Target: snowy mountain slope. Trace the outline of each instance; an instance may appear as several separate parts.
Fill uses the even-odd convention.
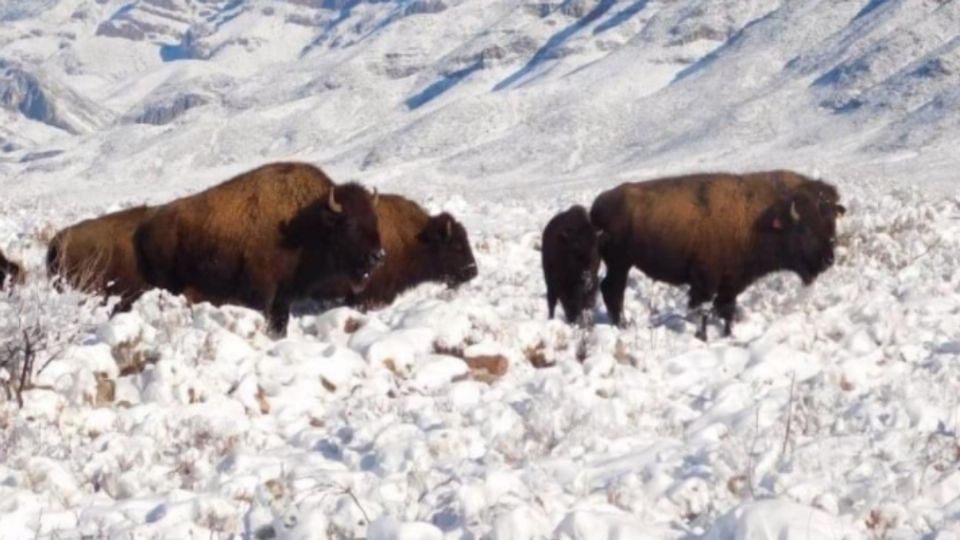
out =
[[[136,182],[174,184],[184,170],[197,171],[188,184],[215,178],[214,169],[238,170],[275,157],[295,157],[320,162],[338,176],[357,176],[391,185],[410,185],[426,175],[464,186],[483,176],[485,189],[512,188],[519,175],[540,186],[556,181],[637,176],[646,171],[747,166],[758,163],[820,168],[824,173],[877,175],[895,181],[950,188],[958,110],[947,106],[958,79],[956,61],[960,6],[954,1],[894,0],[883,2],[798,1],[660,2],[573,1],[552,3],[480,1],[311,3],[307,2],[88,2],[64,0],[30,18],[16,18],[0,31],[0,56],[44,72],[110,110],[114,119],[87,135],[41,140],[19,152],[63,151],[53,162],[26,165],[2,182],[28,197],[70,188],[50,177],[50,171],[68,171],[70,179],[110,176],[109,169],[137,171]],[[921,179],[909,176],[917,160],[936,163]],[[127,28],[130,24],[142,29],[119,37],[97,28]],[[122,152],[104,146],[103,140],[125,140]],[[160,163],[144,168],[141,155],[153,155]],[[139,121],[160,125],[152,130],[130,125]]]

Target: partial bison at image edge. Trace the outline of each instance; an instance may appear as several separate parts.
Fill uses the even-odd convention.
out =
[[[391,303],[404,290],[429,281],[438,281],[454,287],[473,279],[479,274],[466,231],[462,224],[446,212],[431,216],[414,201],[395,194],[380,194],[376,208],[380,238],[386,255],[383,265],[374,271],[367,286],[358,293],[354,293],[344,279],[331,279],[319,286],[313,296],[321,300],[341,300],[347,305],[369,308]]]
[[[690,286],[688,307],[694,309],[711,300],[718,316],[724,320],[724,335],[730,335],[738,295],[760,277],[772,272],[786,270],[796,273],[806,286],[833,264],[836,238],[836,218],[845,212],[835,186],[788,171],[771,171],[739,175],[722,173],[698,174],[623,184],[602,193],[596,198],[590,212],[591,222],[602,232],[601,255],[607,268],[601,291],[612,323],[620,325],[627,274],[634,265],[650,278],[672,284]],[[707,316],[704,312],[696,336],[706,341]]]
[[[23,277],[22,269],[20,265],[6,258],[2,251],[0,251],[0,290],[4,290],[4,289],[9,277],[10,284],[19,282]]]
[[[563,307],[567,322],[585,322],[587,312],[594,308],[597,289],[597,277],[600,261],[597,232],[591,223],[586,209],[580,205],[575,205],[553,217],[545,227],[543,233],[541,259],[547,291],[548,313],[550,319],[554,317],[556,304],[558,299]]]
[[[375,196],[359,184],[336,185],[318,168],[305,163],[271,163],[241,174],[208,189],[161,206],[136,231],[134,240],[139,269],[147,282],[176,294],[186,291],[213,303],[233,303],[264,311],[272,332],[282,335],[286,333],[291,301],[306,297],[324,279],[343,278],[354,292],[359,292],[368,284],[371,274],[383,262],[384,254],[379,237]]]

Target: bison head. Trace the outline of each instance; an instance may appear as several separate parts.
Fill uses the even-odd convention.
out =
[[[372,195],[360,185],[351,183],[334,187],[323,199],[315,201],[282,227],[282,233],[287,247],[302,248],[303,266],[311,275],[311,280],[319,280],[334,274],[346,277],[354,291],[358,292],[366,286],[373,271],[382,264],[385,257],[378,231],[378,221],[375,209],[376,195]]]
[[[434,216],[430,217],[426,225],[417,235],[417,240],[424,246],[428,261],[427,266],[436,278],[443,280],[449,285],[455,286],[475,278],[479,274],[465,228],[447,212]]]
[[[785,201],[779,203],[770,209],[764,217],[764,225],[778,236],[781,247],[782,263],[785,267],[796,272],[807,285],[813,282],[818,275],[830,267],[834,261],[834,248],[836,244],[836,218],[840,211],[825,212],[821,207],[822,202],[804,193],[797,193]]]

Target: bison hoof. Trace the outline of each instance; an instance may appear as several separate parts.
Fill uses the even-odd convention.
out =
[[[695,333],[695,337],[700,340],[704,342],[707,342],[707,334],[705,330],[704,329],[700,329]]]

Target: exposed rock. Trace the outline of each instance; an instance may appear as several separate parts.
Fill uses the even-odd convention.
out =
[[[175,97],[172,101],[149,104],[129,119],[129,122],[133,123],[157,125],[164,125],[172,121],[189,110],[209,103],[210,99],[204,96],[196,94],[183,94]]]
[[[404,15],[429,14],[438,13],[446,10],[448,6],[446,4],[443,0],[414,0],[404,9]]]

